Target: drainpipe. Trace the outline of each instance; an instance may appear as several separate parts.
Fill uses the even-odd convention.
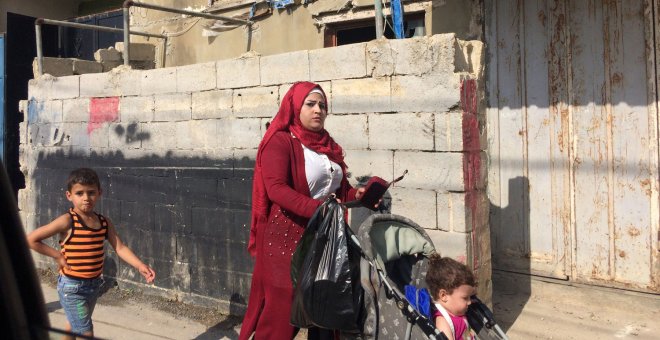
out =
[[[382,38],[383,34],[383,18],[382,5],[381,0],[376,0],[374,1],[375,9],[375,13],[376,39]]]

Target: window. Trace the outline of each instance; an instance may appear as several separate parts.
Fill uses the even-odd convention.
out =
[[[325,47],[339,46],[343,45],[370,41],[376,39],[375,24],[375,19],[372,18],[367,20],[354,21],[350,22],[340,22],[329,24],[326,27],[324,42]],[[424,12],[419,13],[413,13],[404,15],[404,36],[407,38],[425,35],[424,16]],[[390,24],[386,24],[384,32],[384,36],[389,39],[394,39],[395,36]]]

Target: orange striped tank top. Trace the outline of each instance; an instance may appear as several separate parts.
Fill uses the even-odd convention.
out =
[[[72,221],[71,231],[66,239],[60,241],[61,251],[71,269],[62,268],[61,273],[67,276],[75,278],[86,279],[96,278],[102,274],[104,261],[104,242],[107,237],[108,224],[106,219],[101,214],[97,214],[102,226],[98,229],[89,228],[80,217],[72,208],[69,211]]]

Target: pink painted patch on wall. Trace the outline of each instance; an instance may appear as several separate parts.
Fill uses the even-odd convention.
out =
[[[107,98],[91,98],[89,108],[89,120],[87,129],[87,133],[89,134],[96,129],[100,128],[104,123],[117,121],[119,116],[119,97],[109,97]]]

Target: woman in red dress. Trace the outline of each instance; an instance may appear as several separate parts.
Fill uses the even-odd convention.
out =
[[[282,100],[280,108],[267,130],[258,148],[254,174],[249,252],[255,257],[255,262],[247,311],[243,321],[239,339],[247,339],[254,334],[254,339],[292,339],[298,330],[289,323],[293,291],[290,275],[291,257],[309,219],[328,196],[334,193],[342,202],[359,199],[365,189],[354,189],[348,184],[342,148],[333,140],[324,128],[324,123],[327,116],[327,97],[319,85],[308,82],[299,82],[292,86]]]

